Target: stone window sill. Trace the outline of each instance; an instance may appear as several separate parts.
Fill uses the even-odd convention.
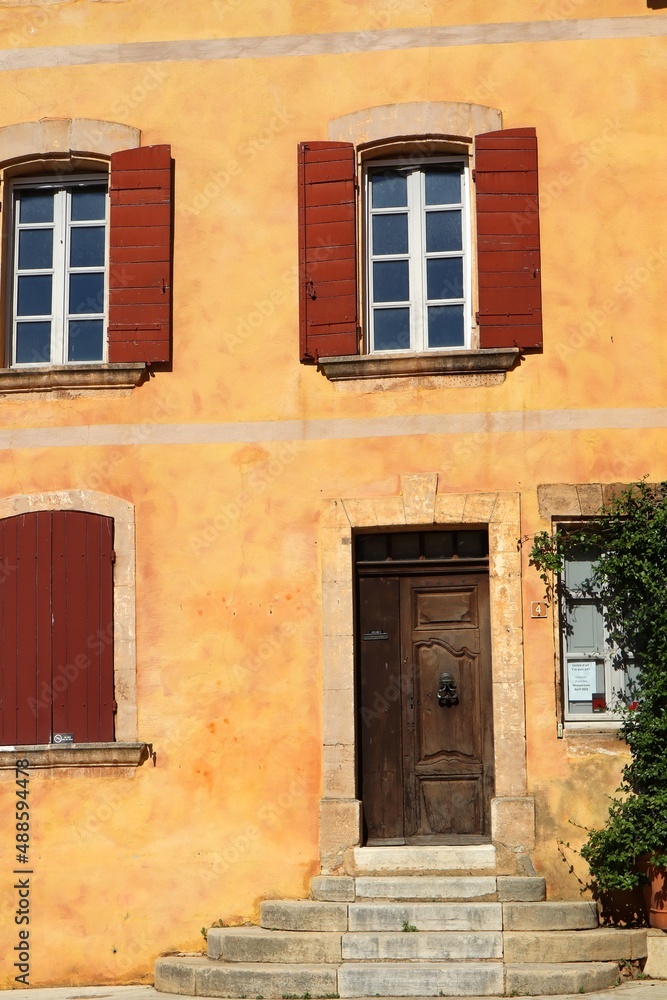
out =
[[[520,348],[498,348],[481,350],[461,350],[423,353],[419,354],[401,353],[330,357],[319,359],[318,368],[330,381],[359,380],[419,376],[452,376],[458,378],[470,375],[497,375],[500,382],[504,381],[506,372],[511,369],[520,357]]]
[[[30,761],[26,770],[66,767],[93,767],[97,768],[120,767],[138,767],[152,756],[152,744],[138,743],[94,743],[34,745],[30,746],[0,747],[0,770],[14,769],[18,758]]]
[[[71,389],[83,391],[105,389],[131,389],[138,385],[146,376],[147,366],[144,362],[107,364],[95,362],[91,363],[57,366],[41,366],[29,368],[0,368],[0,394],[24,392],[47,391],[58,389]]]

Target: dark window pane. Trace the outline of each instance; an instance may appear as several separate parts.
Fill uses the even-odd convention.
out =
[[[395,171],[388,171],[380,173],[373,173],[371,177],[372,207],[377,208],[402,207],[407,206],[407,179],[405,175]]]
[[[71,219],[75,221],[96,220],[104,220],[106,204],[106,188],[101,186],[71,190]]]
[[[462,250],[462,226],[460,209],[450,211],[432,211],[426,213],[426,252],[445,252]]]
[[[410,312],[409,308],[374,309],[374,351],[381,351],[404,350],[410,348]]]
[[[68,351],[68,361],[77,362],[103,360],[103,320],[84,320],[82,321],[70,321],[69,326]]]
[[[383,534],[378,534],[374,535],[366,535],[358,536],[357,541],[357,561],[384,561],[387,557],[387,536]]]
[[[380,255],[402,254],[408,252],[408,233],[407,214],[379,215],[373,217],[373,254]]]
[[[18,277],[18,289],[17,316],[50,315],[52,310],[52,275],[24,275]]]
[[[51,322],[18,322],[17,327],[16,352],[15,362],[20,364],[33,363],[50,363]]]
[[[70,267],[97,267],[104,266],[105,227],[101,226],[97,227],[75,227],[71,228]]]
[[[46,269],[52,267],[53,251],[53,230],[49,229],[19,230],[18,266],[19,270],[36,269]]]
[[[428,307],[428,347],[433,348],[463,347],[465,341],[463,315],[463,305],[453,305],[451,306],[434,306]]]
[[[426,205],[456,204],[461,202],[461,181],[462,167],[450,168],[429,168],[424,171],[425,177],[425,201]]]
[[[420,538],[419,533],[415,532],[401,534],[394,534],[390,536],[391,555],[393,559],[419,559],[420,553]]]
[[[54,191],[21,191],[19,195],[20,203],[19,222],[24,224],[53,222],[54,216]]]
[[[104,275],[102,271],[92,273],[70,274],[69,301],[69,314],[86,313],[102,313],[104,308]]]
[[[429,300],[463,298],[463,260],[459,257],[452,258],[443,258],[427,259],[427,296]]]
[[[482,558],[487,556],[488,552],[488,543],[486,531],[476,531],[472,530],[457,532],[457,553],[460,558]]]
[[[451,558],[454,553],[454,536],[452,532],[426,532],[424,535],[424,554],[427,559]]]
[[[408,260],[400,261],[373,262],[373,302],[409,301],[409,269]]]

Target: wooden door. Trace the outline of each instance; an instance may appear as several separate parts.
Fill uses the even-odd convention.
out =
[[[493,791],[492,690],[488,590],[488,574],[479,571],[421,575],[410,572],[359,577],[359,720],[360,772],[367,844],[438,843],[490,838],[490,801]]]

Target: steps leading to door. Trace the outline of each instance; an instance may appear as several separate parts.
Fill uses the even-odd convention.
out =
[[[309,994],[314,999],[329,996],[484,996],[572,994],[607,988],[618,982],[619,962],[646,956],[646,931],[600,928],[594,902],[545,902],[543,879],[491,875],[461,876],[319,877],[312,879],[312,896],[337,897],[326,899],[264,901],[261,905],[261,927],[212,928],[208,933],[208,957],[182,955],[160,958],[156,964],[155,986],[163,992],[223,997],[267,998]]]

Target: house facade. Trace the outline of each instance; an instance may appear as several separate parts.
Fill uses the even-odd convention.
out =
[[[600,617],[587,605],[569,636],[528,555],[534,533],[595,515],[622,482],[666,480],[664,99],[666,13],[642,0],[510,0],[491,14],[470,0],[373,3],[215,0],[197,4],[148,0],[8,0],[0,11],[3,362],[0,371],[0,533],[1,555],[0,794],[7,823],[0,847],[4,989],[17,984],[13,944],[29,950],[29,985],[150,982],[158,954],[202,949],[201,926],[254,922],[262,899],[307,897],[312,876],[354,873],[360,849],[384,851],[390,867],[437,869],[440,848],[493,852],[498,872],[544,876],[549,900],[581,898],[560,846],[603,819],[626,758],[614,710],[627,694],[613,669]]]

